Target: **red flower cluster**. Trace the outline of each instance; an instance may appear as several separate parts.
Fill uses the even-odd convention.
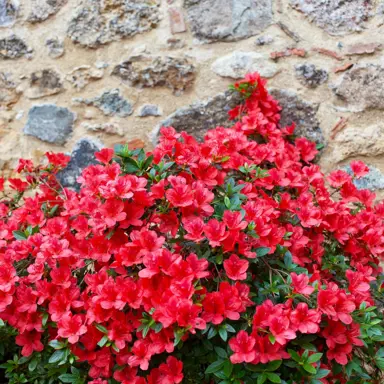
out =
[[[327,188],[319,166],[311,163],[317,154],[316,145],[304,138],[294,138],[294,126],[279,127],[279,105],[267,92],[264,81],[255,73],[236,85],[246,97],[245,102],[229,113],[236,121],[231,129],[220,127],[208,131],[202,144],[185,133],[178,133],[171,127],[161,129],[161,140],[150,156],[136,151],[104,149],[95,155],[101,164],[87,167],[79,178],[80,192],[60,188],[53,175],[69,161],[65,155],[47,153],[48,165],[35,167],[29,160],[21,160],[18,171],[26,174],[26,180],[10,179],[9,186],[18,192],[14,199],[4,198],[0,204],[0,318],[17,331],[16,342],[24,356],[52,348],[54,341],[61,343],[78,366],[87,362],[92,383],[103,383],[110,377],[121,383],[180,383],[183,379],[183,356],[179,345],[202,339],[209,329],[212,338],[229,325],[236,334],[229,342],[231,363],[263,364],[292,357],[288,350],[294,348],[301,357],[304,350],[291,342],[308,335],[316,335],[315,348],[326,353],[321,364],[330,369],[333,360],[342,365],[350,361],[354,348],[363,346],[357,312],[363,303],[368,309],[374,302],[370,285],[381,272],[379,265],[384,253],[384,203],[374,204],[375,196],[372,192],[356,189],[352,179],[363,176],[369,169],[361,162],[352,163],[353,177],[342,171],[334,171],[327,180],[342,196],[336,200]],[[342,255],[348,266],[340,275],[329,267],[337,255]],[[40,187],[38,194],[21,199],[23,190]]]

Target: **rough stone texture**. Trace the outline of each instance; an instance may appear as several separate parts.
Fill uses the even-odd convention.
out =
[[[79,190],[80,186],[76,179],[80,176],[83,169],[92,164],[96,164],[98,163],[94,155],[94,153],[102,149],[103,148],[103,144],[97,140],[90,138],[83,138],[76,143],[73,149],[70,160],[66,168],[59,172],[57,176],[59,181],[63,187]]]
[[[108,0],[104,1],[96,0],[84,0],[81,4],[79,9],[70,22],[68,28],[68,35],[74,42],[86,47],[93,48],[127,37],[131,37],[137,34],[151,30],[159,23],[159,15],[158,6],[155,1],[145,0]]]
[[[289,0],[292,6],[304,14],[319,27],[323,29],[332,35],[341,35],[356,31],[361,31],[365,26],[367,21],[373,14],[372,10],[375,3],[375,0],[296,0]]]
[[[64,43],[58,38],[57,37],[46,40],[46,45],[48,49],[48,54],[50,58],[56,59],[64,55],[65,50]]]
[[[18,3],[14,0],[0,0],[0,27],[8,27],[13,25],[16,20],[18,11]]]
[[[124,135],[124,131],[120,125],[113,123],[99,123],[93,124],[85,122],[84,121],[81,125],[84,129],[90,132],[105,132],[105,133],[117,135],[122,136]]]
[[[132,114],[133,112],[132,104],[121,95],[119,89],[115,89],[106,91],[99,96],[89,99],[74,99],[75,102],[94,106],[101,110],[105,116],[112,116],[116,115],[120,117],[126,117]]]
[[[11,36],[0,39],[0,60],[15,59],[23,57],[31,58],[32,49],[27,46],[26,42],[22,40],[22,39],[15,35],[11,35]]]
[[[31,135],[43,141],[60,145],[64,144],[70,136],[73,130],[73,126],[75,119],[75,114],[66,108],[60,107],[53,104],[36,105],[29,111],[27,124],[24,128],[24,133],[27,135]]]
[[[298,79],[300,83],[310,88],[315,88],[324,83],[328,80],[328,73],[326,70],[317,68],[312,64],[303,64],[295,66],[295,74]]]
[[[67,74],[65,78],[77,91],[81,90],[87,86],[90,82],[101,79],[103,77],[104,73],[103,69],[99,69],[93,68],[88,65],[82,65],[84,66],[77,67]]]
[[[262,77],[271,78],[279,71],[277,65],[269,60],[269,56],[266,54],[254,52],[244,52],[236,51],[218,59],[213,63],[211,68],[213,72],[223,77],[229,77],[235,79],[243,78],[248,73],[258,71]]]
[[[273,89],[271,93],[279,102],[280,106],[282,107],[280,124],[281,128],[295,123],[296,125],[295,134],[297,135],[304,136],[315,142],[324,144],[325,140],[324,136],[320,127],[320,124],[316,116],[320,105],[316,103],[310,103],[298,97],[294,91],[290,90],[283,90]]]
[[[12,76],[8,73],[0,72],[0,107],[9,107],[16,103],[19,99],[21,95],[17,88],[17,84],[12,80]]]
[[[159,107],[158,105],[150,104],[145,104],[147,105],[143,105],[139,108],[138,115],[140,117],[157,116],[161,116],[162,115],[162,111]]]
[[[129,85],[141,88],[148,87],[164,86],[172,89],[175,93],[179,93],[191,87],[195,79],[195,75],[196,71],[194,66],[186,58],[166,57],[157,57],[153,58],[141,55],[131,58],[116,66],[111,74],[116,76],[127,82]]]
[[[61,76],[54,70],[50,69],[45,69],[41,71],[34,72],[30,75],[29,88],[24,92],[25,96],[31,99],[35,99],[44,97],[56,94],[63,91],[63,85],[61,80]]]
[[[197,139],[202,140],[207,130],[220,126],[229,127],[234,123],[228,122],[228,111],[236,106],[240,100],[237,94],[227,91],[227,92],[219,94],[205,101],[200,101],[188,106],[179,109],[164,120],[151,132],[150,137],[153,144],[157,142],[159,130],[163,126],[171,126],[178,131],[185,131],[189,134],[195,136]]]
[[[204,42],[225,41],[234,41],[250,37],[259,33],[268,27],[272,21],[272,7],[271,0],[185,0],[184,5],[187,10],[190,26],[195,37]]]
[[[183,11],[178,7],[171,7],[173,8],[169,8],[169,13],[171,32],[174,34],[178,33],[182,33],[186,31],[186,26],[183,14]]]
[[[367,65],[363,65],[355,66],[350,70],[344,74],[339,83],[334,90],[335,94],[347,103],[349,107],[356,110],[372,109],[384,109],[384,67],[379,65],[369,64]]]
[[[369,166],[369,173],[363,177],[355,180],[354,181],[355,186],[359,189],[368,189],[374,191],[384,189],[384,173],[377,168],[373,166]],[[353,173],[349,165],[348,167],[344,167],[344,170],[352,176]]]
[[[337,135],[334,141],[332,157],[334,161],[339,162],[349,158],[359,157],[363,156],[364,157],[371,156],[380,158],[384,153],[384,125],[382,122],[381,125],[374,125],[363,128],[359,127],[347,127]]]
[[[57,150],[71,152],[74,144],[81,138],[87,136],[98,138],[109,148],[118,143],[139,143],[148,150],[153,149],[147,136],[168,116],[173,116],[178,129],[186,128],[190,133],[196,132],[200,140],[206,129],[221,125],[231,125],[227,120],[228,103],[215,96],[224,92],[234,79],[217,75],[211,68],[218,59],[232,58],[235,52],[251,53],[252,57],[275,58],[263,60],[268,66],[261,66],[259,60],[253,69],[277,72],[267,81],[270,89],[291,90],[294,96],[282,97],[288,109],[283,112],[283,125],[296,120],[300,132],[327,144],[318,161],[326,173],[354,159],[362,159],[384,173],[383,141],[378,134],[382,126],[383,114],[384,21],[384,0],[136,0],[67,0],[56,14],[51,13],[43,22],[30,23],[27,18],[34,12],[43,18],[65,0],[0,0],[0,175],[9,174],[21,157],[39,161],[46,151]],[[28,113],[38,101],[70,109],[77,117],[72,134],[62,147],[22,134],[28,120]],[[38,75],[35,85],[30,86],[31,74],[38,74],[45,70],[51,70],[58,74],[64,90],[56,93],[48,87],[42,89],[43,99],[29,99],[30,91],[39,89],[42,78]],[[161,61],[154,67],[156,58],[179,57],[195,67],[192,74],[183,63],[180,69]],[[115,67],[132,60],[133,75],[120,66],[119,76],[112,75]],[[315,76],[306,67],[302,77],[296,77],[296,68],[304,64],[315,65]],[[317,70],[327,71],[329,79],[320,86],[310,88],[318,83]],[[235,66],[224,68],[234,77],[244,69]],[[145,105],[156,105],[163,115],[157,115],[156,109]],[[179,15],[184,15],[186,31],[177,33],[185,28]],[[170,20],[169,9],[178,9]],[[138,82],[134,87],[128,78]],[[336,124],[340,121],[346,122],[346,126]]]
[[[28,18],[28,22],[34,23],[41,22],[47,19],[51,16],[55,14],[66,4],[68,0],[31,0],[31,12]]]
[[[274,42],[274,38],[273,37],[268,35],[258,37],[255,41],[255,44],[258,46],[270,45],[271,44]]]

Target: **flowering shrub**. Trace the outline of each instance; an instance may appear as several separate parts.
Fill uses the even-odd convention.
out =
[[[371,191],[356,189],[352,181],[368,172],[366,165],[358,160],[351,163],[354,177],[338,169],[326,179],[316,164],[311,163],[317,153],[315,144],[294,135],[294,126],[279,127],[279,104],[266,92],[265,81],[253,73],[231,88],[243,96],[243,103],[229,113],[235,125],[230,129],[219,127],[207,132],[203,144],[185,133],[178,134],[173,128],[162,128],[160,142],[151,154],[121,146],[96,153],[100,165],[88,166],[77,181],[82,185],[79,193],[61,187],[54,175],[70,160],[66,155],[47,153],[47,165],[35,165],[29,160],[20,160],[17,171],[25,176],[21,179],[8,179],[4,193],[4,179],[0,184],[3,195],[0,205],[0,351],[3,371],[10,383],[119,383],[132,384],[215,383],[227,384],[256,383],[382,383],[384,363],[381,269],[379,265],[384,256],[384,202],[374,204],[375,196]]]

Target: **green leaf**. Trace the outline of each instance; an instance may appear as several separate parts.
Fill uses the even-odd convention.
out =
[[[107,335],[104,335],[97,344],[100,347],[104,347],[105,345],[108,341],[109,340]]]
[[[214,349],[217,355],[222,358],[225,359],[227,358],[227,354],[225,350],[222,348],[218,347],[214,347]]]
[[[308,363],[314,363],[320,360],[323,354],[321,353],[317,353],[310,355],[307,360]]]
[[[268,372],[266,374],[268,378],[268,380],[272,382],[273,383],[279,383],[277,384],[281,383],[281,379],[280,378],[277,374]]]
[[[289,269],[291,268],[293,263],[292,259],[292,255],[289,251],[285,253],[284,258],[284,262],[285,266]]]
[[[209,330],[208,335],[208,339],[210,339],[217,335],[217,331],[216,328],[212,327]]]
[[[378,368],[384,371],[384,358],[376,358],[376,364]]]
[[[36,368],[38,364],[38,360],[36,357],[29,363],[28,368],[28,370],[31,372],[33,372]]]
[[[266,247],[261,247],[256,249],[256,253],[258,257],[262,257],[268,254],[270,250],[270,248]]]
[[[233,370],[233,366],[230,360],[226,360],[223,367],[223,371],[226,377],[229,378],[231,375]]]
[[[229,324],[225,324],[226,330],[231,333],[236,333],[236,331],[234,327]]]
[[[109,333],[108,332],[108,330],[103,326],[99,324],[95,324],[95,327],[101,332],[105,334]]]
[[[61,341],[54,339],[56,340],[51,340],[48,344],[48,345],[57,350],[61,349],[65,347],[65,344],[63,342],[59,342]]]
[[[63,374],[59,376],[59,379],[64,383],[76,383],[76,382],[79,378],[79,376],[78,375],[68,374]]]
[[[49,316],[49,314],[48,313],[44,313],[42,317],[42,324],[44,327],[47,323]]]
[[[5,325],[5,324],[3,320],[1,318],[0,321],[0,327],[6,326]]]
[[[13,234],[16,240],[27,240],[28,237],[27,236],[24,232],[19,230],[15,230],[14,232],[13,230]]]
[[[231,205],[231,202],[228,196],[225,196],[224,199],[224,203],[227,208],[230,209]]]
[[[297,362],[301,362],[301,358],[298,354],[298,353],[293,350],[289,349],[288,348],[288,352],[294,361],[295,360]]]
[[[58,350],[54,352],[49,359],[48,362],[51,364],[60,362],[65,356],[66,354],[65,350]]]
[[[277,370],[281,365],[282,364],[282,360],[274,360],[276,361],[269,362],[266,367],[266,370],[270,372]]]
[[[206,374],[208,374],[216,372],[220,370],[223,366],[225,362],[224,360],[218,360],[213,363],[209,365],[205,371]]]
[[[316,368],[311,365],[307,363],[305,363],[304,365],[303,363],[303,368],[308,372],[312,374],[316,374]]]
[[[228,335],[226,328],[220,327],[219,330],[219,334],[221,338],[223,341],[227,341]]]
[[[258,376],[257,380],[257,384],[262,384],[267,380],[267,376],[266,373],[262,373],[262,374]]]
[[[276,340],[275,336],[271,334],[268,335],[269,342],[270,340],[271,344],[275,344]]]

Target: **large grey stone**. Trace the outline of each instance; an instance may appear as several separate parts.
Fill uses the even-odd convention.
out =
[[[354,180],[355,186],[359,189],[368,189],[372,191],[384,189],[384,174],[377,168],[373,166],[368,166],[369,170],[369,173],[363,177]],[[343,169],[352,176],[353,173],[349,165]]]
[[[120,93],[120,89],[112,89],[104,92],[99,96],[89,99],[75,98],[74,101],[78,103],[83,103],[87,105],[95,106],[102,111],[104,115],[108,116],[112,116],[116,115],[120,117],[126,117],[132,114],[133,110],[132,105],[130,101],[125,99]]]
[[[57,13],[69,0],[31,0],[31,12],[28,17],[28,21],[32,23],[40,22],[46,20],[51,16]]]
[[[296,126],[295,134],[299,136],[303,136],[319,144],[325,144],[325,140],[320,127],[320,124],[316,116],[317,112],[319,108],[319,104],[305,101],[298,97],[294,91],[283,89],[271,89],[271,95],[278,100],[280,105],[282,107],[280,125],[282,128],[295,122]]]
[[[253,36],[259,33],[269,26],[272,22],[272,7],[271,0],[184,0],[184,5],[187,10],[188,19],[193,35],[203,42],[224,41],[235,41]]]
[[[79,140],[75,145],[72,152],[70,160],[66,168],[61,171],[57,174],[57,177],[62,186],[73,189],[78,190],[80,189],[80,185],[77,181],[77,179],[81,174],[84,168],[88,167],[90,165],[96,164],[98,163],[94,155],[94,153],[102,149],[104,145],[96,139],[86,137]]]
[[[356,31],[361,31],[364,27],[367,21],[373,14],[372,10],[375,3],[375,0],[296,0],[290,0],[290,4],[296,9],[305,14],[309,20],[314,22],[319,27],[323,29],[332,35],[342,35]]]
[[[61,80],[61,76],[54,70],[50,69],[44,69],[44,70],[33,72],[30,76],[30,86],[25,92],[25,96],[31,99],[35,99],[44,97],[52,95],[59,93],[63,90],[63,85]]]
[[[24,130],[25,134],[34,136],[39,139],[47,142],[61,145],[65,143],[70,136],[73,130],[73,125],[76,117],[75,114],[66,108],[56,106],[55,104],[45,104],[41,105],[37,105],[31,108],[28,115],[28,120]]]
[[[137,34],[148,31],[156,27],[160,20],[158,7],[157,3],[151,0],[110,0],[106,1],[94,0],[83,0],[69,24],[67,34],[74,42],[86,47],[93,48],[127,37],[131,37]]]
[[[16,20],[18,11],[18,4],[19,3],[14,0],[0,0],[0,27],[8,27],[13,25]]]
[[[23,57],[31,58],[31,53],[32,55],[33,50],[27,46],[27,45],[22,39],[15,35],[11,35],[11,36],[0,39],[0,59],[6,60],[11,59],[15,59]]]
[[[355,66],[341,77],[340,82],[335,86],[334,91],[336,95],[345,101],[352,110],[379,109],[384,109],[384,67],[379,65],[371,64]]]
[[[238,94],[228,91],[224,93],[221,93],[205,101],[199,101],[189,106],[183,107],[179,109],[164,120],[151,132],[150,137],[151,141],[155,145],[157,141],[159,132],[161,127],[171,126],[180,132],[184,131],[202,141],[207,130],[215,128],[217,126],[230,127],[234,124],[228,119],[228,111],[232,109],[239,104],[241,100]]]
[[[298,79],[300,83],[310,88],[315,88],[322,84],[328,80],[328,73],[326,70],[317,68],[313,64],[309,64],[305,63],[306,64],[296,65],[295,68],[295,74]]]
[[[180,93],[193,85],[195,79],[196,71],[194,65],[184,58],[170,57],[171,56],[161,57],[162,56],[155,57],[139,55],[130,58],[115,67],[111,75],[116,76],[127,82],[129,85],[141,88],[148,87],[164,86],[170,88],[176,93]]]
[[[223,77],[229,77],[235,79],[243,78],[248,73],[257,71],[263,77],[269,78],[274,76],[278,71],[277,65],[269,60],[269,55],[255,52],[246,52],[236,51],[228,55],[222,57],[218,59],[213,63],[211,68],[213,72]]]

